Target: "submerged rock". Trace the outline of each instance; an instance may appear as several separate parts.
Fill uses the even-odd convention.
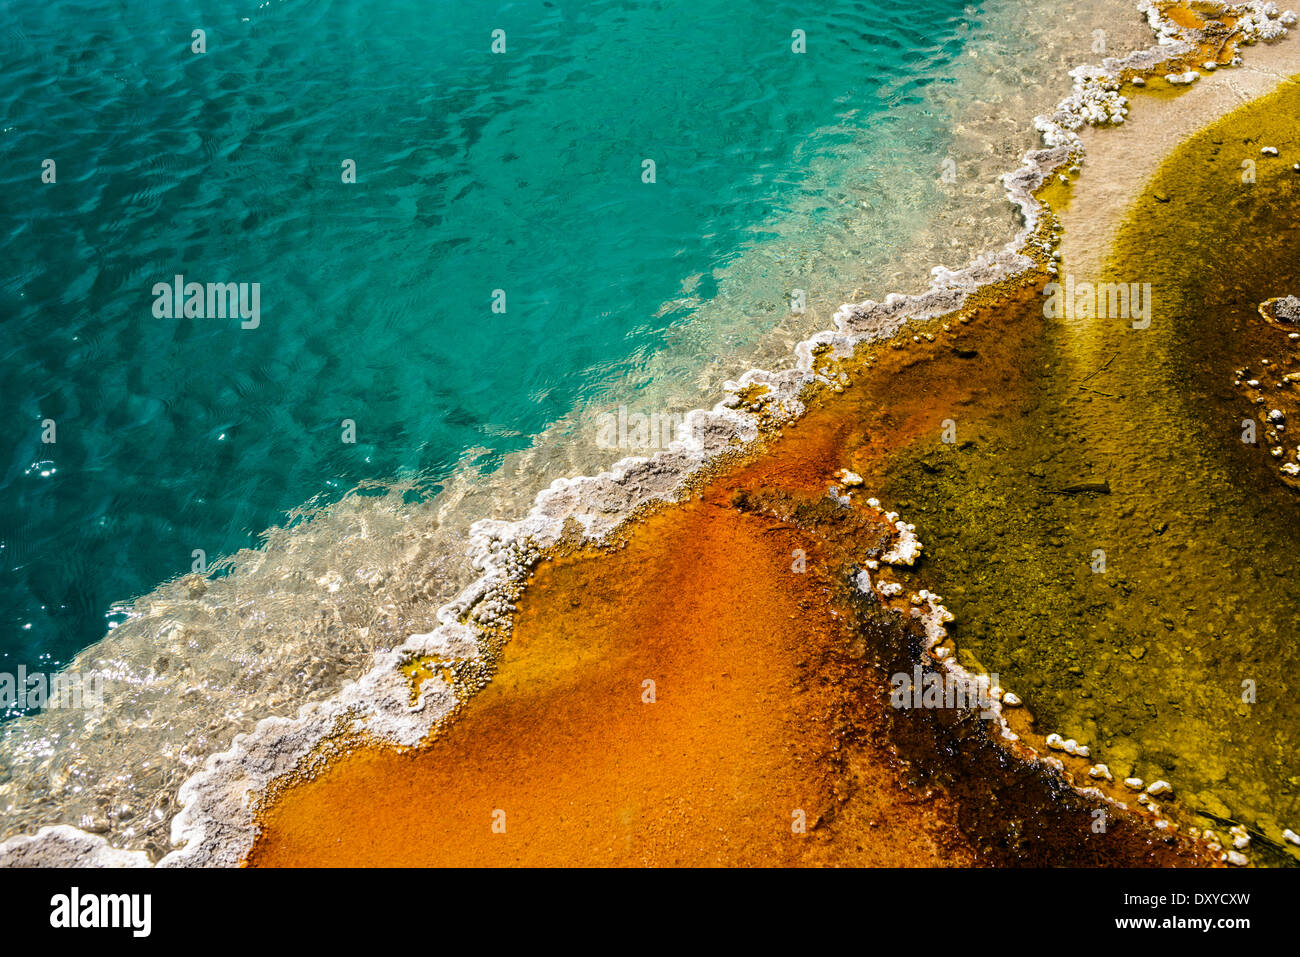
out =
[[[1289,295],[1288,296],[1271,298],[1260,304],[1258,308],[1261,315],[1266,319],[1273,322],[1292,324],[1300,324],[1300,297]]]

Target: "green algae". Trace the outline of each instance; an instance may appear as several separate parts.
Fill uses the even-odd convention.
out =
[[[1256,306],[1270,297],[1300,292],[1300,136],[1300,85],[1286,82],[1276,93],[1249,104],[1189,139],[1167,159],[1130,209],[1100,280],[1151,287],[1150,327],[1131,316],[1049,318],[1041,340],[1022,339],[1028,376],[1002,384],[1005,395],[987,407],[950,410],[963,442],[909,447],[891,461],[885,494],[915,524],[930,557],[924,573],[958,617],[953,634],[961,650],[1025,697],[1041,728],[1083,741],[1118,776],[1170,780],[1184,806],[1206,812],[1205,825],[1244,822],[1257,833],[1250,855],[1257,863],[1285,863],[1281,829],[1300,830],[1300,576],[1295,559],[1300,535],[1300,497],[1280,481],[1265,438],[1264,410],[1234,385],[1238,369],[1297,359],[1285,332],[1262,321]],[[1259,441],[1243,444],[1244,420],[1255,419]],[[1293,450],[1300,435],[1299,417],[1285,444]]]

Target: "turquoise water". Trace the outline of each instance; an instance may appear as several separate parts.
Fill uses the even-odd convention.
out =
[[[0,103],[0,422],[0,663],[51,667],[102,636],[115,619],[112,607],[190,569],[198,548],[211,560],[245,546],[304,501],[336,498],[363,481],[416,477],[414,495],[435,493],[452,470],[470,461],[490,467],[572,408],[646,364],[669,333],[692,322],[722,269],[758,244],[785,242],[774,224],[796,220],[818,230],[851,214],[809,169],[839,167],[847,184],[900,158],[937,165],[951,132],[926,109],[925,86],[943,80],[977,7],[957,2],[774,3],[752,8],[717,2],[451,3],[438,0],[299,0],[212,8],[187,1],[2,0]],[[153,286],[181,273],[190,281],[260,283],[260,326],[244,330],[237,319],[155,317]],[[799,286],[802,266],[762,277],[775,292]],[[206,28],[207,53],[190,52],[194,28]],[[791,53],[793,29],[807,31],[807,53]],[[506,30],[506,53],[489,52],[496,28]],[[356,184],[340,182],[343,161],[356,161]],[[56,183],[40,182],[44,159],[56,161]],[[642,182],[643,159],[656,161],[656,183]],[[492,312],[494,289],[506,291],[506,313]],[[343,442],[343,419],[355,421],[355,444]],[[42,443],[44,420],[54,420],[56,442]],[[783,302],[754,324],[775,322]]]

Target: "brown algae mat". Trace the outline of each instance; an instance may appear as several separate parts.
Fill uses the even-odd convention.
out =
[[[1068,254],[1058,267],[1062,291],[1074,286],[1078,308],[1047,323],[1033,404],[1022,414],[985,419],[953,411],[960,434],[979,433],[980,446],[963,455],[937,445],[907,447],[891,458],[878,488],[912,521],[929,548],[928,578],[957,617],[958,646],[1017,689],[1035,709],[1040,729],[1085,742],[1116,776],[1173,782],[1181,804],[1226,844],[1228,827],[1244,829],[1253,863],[1292,864],[1297,849],[1284,832],[1300,830],[1300,704],[1293,686],[1300,664],[1294,629],[1300,616],[1300,583],[1296,563],[1300,505],[1285,467],[1300,458],[1299,352],[1290,327],[1261,318],[1259,305],[1271,297],[1300,294],[1300,85],[1292,81],[1191,136],[1166,159],[1128,211],[1100,275],[1073,275]],[[1149,288],[1150,320],[1110,308],[1083,309],[1097,281]]]

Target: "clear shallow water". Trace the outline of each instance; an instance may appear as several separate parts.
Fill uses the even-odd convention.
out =
[[[361,480],[417,474],[430,491],[468,451],[491,464],[643,357],[717,291],[713,275],[744,247],[778,237],[763,226],[795,210],[812,229],[860,213],[845,193],[802,187],[810,167],[835,162],[847,149],[939,153],[950,133],[944,118],[910,111],[960,48],[958,3],[809,4],[788,3],[745,17],[726,4],[454,4],[393,1],[251,4],[216,17],[194,4],[10,3],[3,43],[3,280],[5,461],[1,489],[0,649],[31,666],[45,654],[57,662],[103,634],[108,608],[190,568],[196,548],[212,559],[240,548],[312,495],[335,497]],[[179,273],[199,282],[260,282],[262,325],[245,331],[232,319],[156,319],[151,287]],[[764,279],[771,323],[806,270],[794,261]],[[187,47],[193,27],[207,28],[208,53],[194,56]],[[809,32],[808,53],[790,52],[792,28]],[[507,53],[490,54],[491,30],[507,30]],[[57,161],[57,184],[38,181],[43,158]],[[340,183],[343,159],[356,160],[357,184]],[[56,421],[57,443],[40,443],[43,419]],[[657,162],[657,183],[641,182],[643,158]],[[492,290],[505,289],[507,313],[492,313]],[[343,419],[356,421],[356,444],[341,441]]]
[[[715,402],[722,379],[754,364],[788,360],[790,343],[825,325],[840,302],[920,286],[934,263],[956,264],[1011,237],[1015,220],[995,179],[1035,140],[1028,120],[1069,89],[1063,69],[1092,56],[1093,29],[1105,26],[1117,51],[1151,41],[1127,0],[1094,0],[1044,11],[1026,0],[992,0],[984,5],[780,4],[757,18],[719,7],[527,4],[501,7],[498,16],[404,3],[270,4],[208,22],[186,4],[107,12],[101,4],[15,4],[0,46],[8,66],[0,144],[6,271],[0,284],[7,433],[0,513],[2,662],[59,663],[110,677],[104,714],[52,710],[6,723],[0,741],[0,835],[86,816],[118,846],[163,848],[175,789],[201,760],[259,719],[329,695],[364,668],[371,652],[430,628],[434,611],[470,574],[461,556],[467,521],[489,514],[513,518],[552,477],[591,471],[625,453],[597,448],[589,414],[623,403],[649,413]],[[233,320],[155,320],[150,288],[181,270],[192,280],[262,282],[262,326],[245,332]],[[289,508],[292,523],[223,565],[221,579],[164,581],[189,570],[194,547],[214,558],[251,544]],[[208,26],[208,61],[187,52],[194,25]],[[508,29],[507,58],[488,54],[491,28]],[[39,159],[58,158],[59,184],[39,184]],[[57,454],[38,440],[44,417],[58,421]],[[791,24],[808,31],[808,54],[789,53]],[[791,316],[785,297],[806,287],[809,311]],[[358,161],[358,184],[338,182],[342,157]],[[507,289],[507,315],[490,313],[493,288]],[[342,418],[357,421],[357,444],[339,442]],[[657,159],[658,183],[640,183],[644,157]],[[957,164],[956,182],[939,178],[945,155]]]

